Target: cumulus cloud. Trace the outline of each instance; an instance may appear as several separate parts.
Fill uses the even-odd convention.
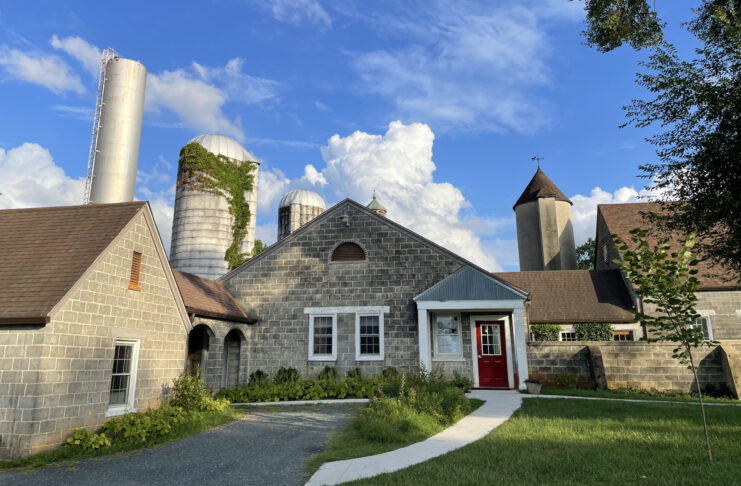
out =
[[[61,39],[55,35],[51,38],[50,43],[54,49],[61,50],[79,61],[87,72],[93,77],[98,78],[101,64],[102,52],[98,47],[91,44],[80,37],[67,37]]]
[[[170,202],[167,199],[159,198],[149,201],[153,216],[165,250],[169,257],[171,241],[172,228],[174,209]]]
[[[392,38],[399,37],[411,42],[408,47],[366,52],[352,52],[348,54],[365,90],[384,96],[391,100],[398,115],[435,124],[438,128],[531,133],[547,121],[547,103],[537,95],[537,90],[551,83],[551,75],[546,64],[551,50],[544,22],[555,18],[573,20],[570,15],[555,15],[553,8],[542,8],[540,4],[508,2],[495,5],[461,1],[452,10],[447,2],[431,1],[415,8],[401,9],[377,20],[377,28]]]
[[[81,94],[86,91],[80,79],[70,68],[65,61],[57,56],[33,52],[25,52],[15,49],[11,49],[6,46],[0,46],[0,64],[10,78],[17,79],[42,86],[56,93],[71,91]]]
[[[317,169],[311,164],[305,165],[303,178],[312,185],[326,186],[328,182],[324,175],[317,171]]]
[[[28,142],[6,151],[0,147],[0,205],[1,209],[72,205],[81,204],[83,199],[84,185],[84,178],[75,179],[67,176],[62,168],[56,165],[49,151],[38,144]]]
[[[328,144],[320,150],[327,166],[320,172],[327,179],[329,191],[339,198],[349,197],[362,203],[369,201],[374,189],[380,202],[386,207],[390,218],[453,251],[488,269],[495,270],[500,268],[493,256],[484,251],[480,239],[462,220],[461,210],[471,206],[459,189],[447,182],[435,182],[433,174],[436,168],[432,159],[433,133],[429,126],[419,123],[407,125],[397,121],[392,122],[384,135],[376,135],[358,131],[346,137],[335,135],[330,138]]]
[[[242,142],[246,139],[239,120],[231,120],[223,113],[223,107],[227,101],[231,101],[252,104],[264,102],[277,97],[277,82],[248,75],[241,72],[243,61],[237,58],[228,62],[224,68],[213,68],[194,63],[189,70],[181,69],[148,74],[145,106],[148,110],[158,112],[165,109],[175,112],[184,125],[199,131],[214,132],[231,136]]]
[[[270,11],[272,15],[276,20],[297,25],[305,21],[326,27],[331,28],[332,22],[331,18],[327,12],[317,0],[269,0],[265,4]]]

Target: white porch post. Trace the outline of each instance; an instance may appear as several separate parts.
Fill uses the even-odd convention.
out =
[[[431,371],[431,364],[430,343],[429,328],[428,313],[427,309],[422,309],[418,307],[418,330],[420,361],[420,367],[427,372]]]
[[[522,304],[521,306],[513,309],[514,325],[515,340],[518,375],[520,383],[516,385],[520,388],[524,388],[524,382],[528,377],[527,350],[525,332],[524,314]]]

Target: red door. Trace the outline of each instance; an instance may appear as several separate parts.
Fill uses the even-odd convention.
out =
[[[479,387],[504,388],[509,388],[508,380],[504,325],[504,321],[476,321],[477,346]]]

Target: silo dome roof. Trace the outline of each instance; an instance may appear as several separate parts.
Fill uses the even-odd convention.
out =
[[[187,143],[196,142],[212,153],[218,155],[223,155],[232,159],[242,162],[250,161],[259,164],[256,158],[243,147],[235,140],[227,136],[216,134],[206,134],[195,137]]]
[[[295,204],[307,206],[319,207],[326,210],[326,204],[323,198],[317,193],[313,191],[299,189],[291,191],[284,195],[279,204],[279,207],[286,207]]]

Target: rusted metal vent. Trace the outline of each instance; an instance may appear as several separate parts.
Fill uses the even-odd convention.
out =
[[[331,261],[336,262],[361,261],[365,260],[365,254],[363,249],[357,244],[347,242],[349,243],[343,243],[336,247],[332,254]]]

